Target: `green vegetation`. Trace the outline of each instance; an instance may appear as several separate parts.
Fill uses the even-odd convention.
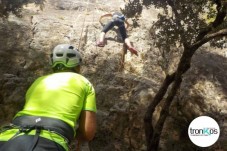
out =
[[[10,13],[12,13],[18,16],[20,16],[21,10],[22,10],[24,5],[26,5],[30,3],[34,3],[42,9],[44,5],[45,0],[1,0],[0,3],[0,17],[2,18],[6,18],[8,17]]]
[[[152,6],[163,11],[158,15],[158,19],[151,28],[150,33],[156,47],[167,57],[176,50],[179,52],[181,57],[176,70],[171,73],[166,69],[166,77],[159,90],[147,109],[144,119],[146,139],[147,143],[147,151],[154,151],[158,150],[160,138],[165,121],[168,116],[170,107],[174,98],[178,92],[185,72],[190,68],[191,60],[195,52],[204,44],[208,42],[213,46],[224,48],[225,39],[227,35],[227,0],[193,0],[195,1],[187,0],[143,0],[141,4],[133,5],[133,7],[141,8],[142,5],[148,7]],[[162,109],[156,125],[152,125],[152,117],[157,105],[159,105],[161,101],[163,102]],[[135,8],[126,7],[126,11],[135,10],[139,10]],[[168,66],[170,59],[168,58],[163,59],[168,60],[164,66]],[[129,3],[133,3],[131,0]],[[137,12],[141,14],[141,11]]]

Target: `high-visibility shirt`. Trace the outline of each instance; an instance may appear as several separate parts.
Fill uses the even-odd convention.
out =
[[[86,78],[79,74],[70,72],[60,72],[38,78],[31,86],[28,90],[26,94],[26,101],[23,110],[17,113],[16,116],[27,115],[41,116],[48,117],[56,118],[62,120],[67,123],[74,128],[77,120],[78,120],[81,110],[86,110],[96,112],[96,105],[95,92],[93,87],[89,81]]]
[[[49,75],[43,76],[39,78],[31,85],[26,94],[25,104],[23,109],[17,113],[15,117],[26,115],[37,116],[49,117],[59,119],[65,122],[70,125],[73,129],[76,127],[76,123],[79,117],[82,110],[97,112],[96,106],[96,102],[95,91],[92,85],[86,78],[79,74],[71,72],[60,72],[58,73],[54,73]],[[0,135],[0,141],[2,136],[4,135]],[[47,138],[47,136],[43,136]],[[49,135],[51,134],[46,134]]]

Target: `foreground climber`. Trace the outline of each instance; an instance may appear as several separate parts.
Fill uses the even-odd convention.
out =
[[[67,44],[62,44],[55,47],[51,56],[51,63],[54,73],[39,78],[31,85],[26,94],[26,101],[23,109],[17,113],[13,120],[11,125],[3,128],[0,132],[0,151],[69,151],[68,146],[75,136],[78,141],[89,141],[93,139],[96,129],[96,101],[94,88],[88,80],[80,74],[80,66],[82,61],[80,53],[72,46]],[[79,127],[76,131],[74,127],[78,127],[77,122]]]
[[[132,45],[132,44],[127,36],[126,30],[129,26],[129,24],[125,18],[126,17],[122,14],[118,12],[113,12],[115,13],[110,13],[103,15],[100,17],[99,22],[101,23],[102,18],[107,17],[112,17],[112,19],[104,26],[100,35],[100,38],[98,42],[97,41],[97,46],[102,47],[106,46],[105,45],[105,34],[111,29],[115,26],[117,26],[123,40],[126,45],[128,50],[133,54],[137,55],[138,57],[138,53],[137,51]],[[126,23],[126,28],[125,26]]]

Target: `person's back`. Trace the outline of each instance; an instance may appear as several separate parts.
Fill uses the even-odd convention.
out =
[[[91,107],[87,105],[85,109],[83,104],[89,104],[89,101],[96,101],[88,99],[94,99],[94,91],[89,81],[85,78],[79,74],[70,72],[58,72],[60,73],[55,73],[45,76],[38,78],[32,85],[28,90],[26,96],[26,103],[22,111],[18,112],[16,116],[28,115],[41,116],[56,118],[62,120],[67,123],[72,127],[75,127],[75,121],[77,121],[80,115],[82,108],[85,110],[95,110],[95,104],[91,104]]]
[[[13,126],[0,133],[0,151],[14,151],[15,149],[18,151],[30,150],[55,151],[57,150],[62,151],[68,150],[68,145],[75,135],[80,139],[87,141],[89,141],[94,137],[96,126],[96,120],[95,116],[96,108],[95,92],[93,87],[89,81],[86,78],[79,74],[81,59],[80,54],[75,50],[73,46],[65,44],[56,46],[53,53],[51,56],[51,63],[53,68],[56,73],[40,77],[31,85],[26,94],[26,101],[23,110],[18,112],[12,122]],[[75,126],[80,117],[78,133],[76,133]]]

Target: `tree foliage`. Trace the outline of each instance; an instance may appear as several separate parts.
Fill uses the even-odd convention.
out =
[[[8,17],[10,13],[12,13],[18,16],[20,16],[20,14],[24,5],[26,5],[30,3],[34,3],[42,9],[44,5],[45,0],[0,0],[0,17],[2,18],[6,18]]]
[[[192,44],[202,38],[208,33],[219,31],[227,27],[226,16],[226,1],[222,0],[193,0],[195,1],[185,0],[178,1],[176,0],[143,0],[143,4],[147,6],[154,5],[155,7],[163,10],[163,13],[158,15],[158,21],[154,23],[153,28],[158,31],[155,37],[159,42],[155,43],[158,47],[169,46],[176,46],[177,43],[188,45]],[[213,41],[213,44],[221,37],[217,36]],[[220,44],[216,43],[216,46],[221,46]]]
[[[134,0],[132,1],[128,1],[130,2],[126,3],[125,8],[121,10],[123,14],[127,16],[128,17],[133,17],[137,14],[141,14],[142,10],[142,6],[140,0]]]
[[[209,41],[212,45],[223,48],[223,44],[227,42],[225,39],[227,35],[227,0],[193,0],[195,1],[188,0],[143,0],[141,4],[149,8],[152,4],[156,8],[157,8],[163,11],[158,15],[158,19],[151,28],[153,32],[151,32],[154,42],[155,46],[166,51],[171,51],[176,47],[180,50],[182,50],[181,58],[176,69],[173,73],[167,73],[166,77],[155,96],[153,100],[151,100],[150,104],[147,109],[144,119],[145,132],[147,144],[147,151],[154,151],[158,150],[160,138],[165,121],[169,114],[169,109],[172,102],[181,84],[183,75],[190,67],[192,57],[198,48]],[[160,113],[160,117],[155,125],[152,124],[152,116],[154,112],[156,107],[162,100],[163,102],[162,109]]]

